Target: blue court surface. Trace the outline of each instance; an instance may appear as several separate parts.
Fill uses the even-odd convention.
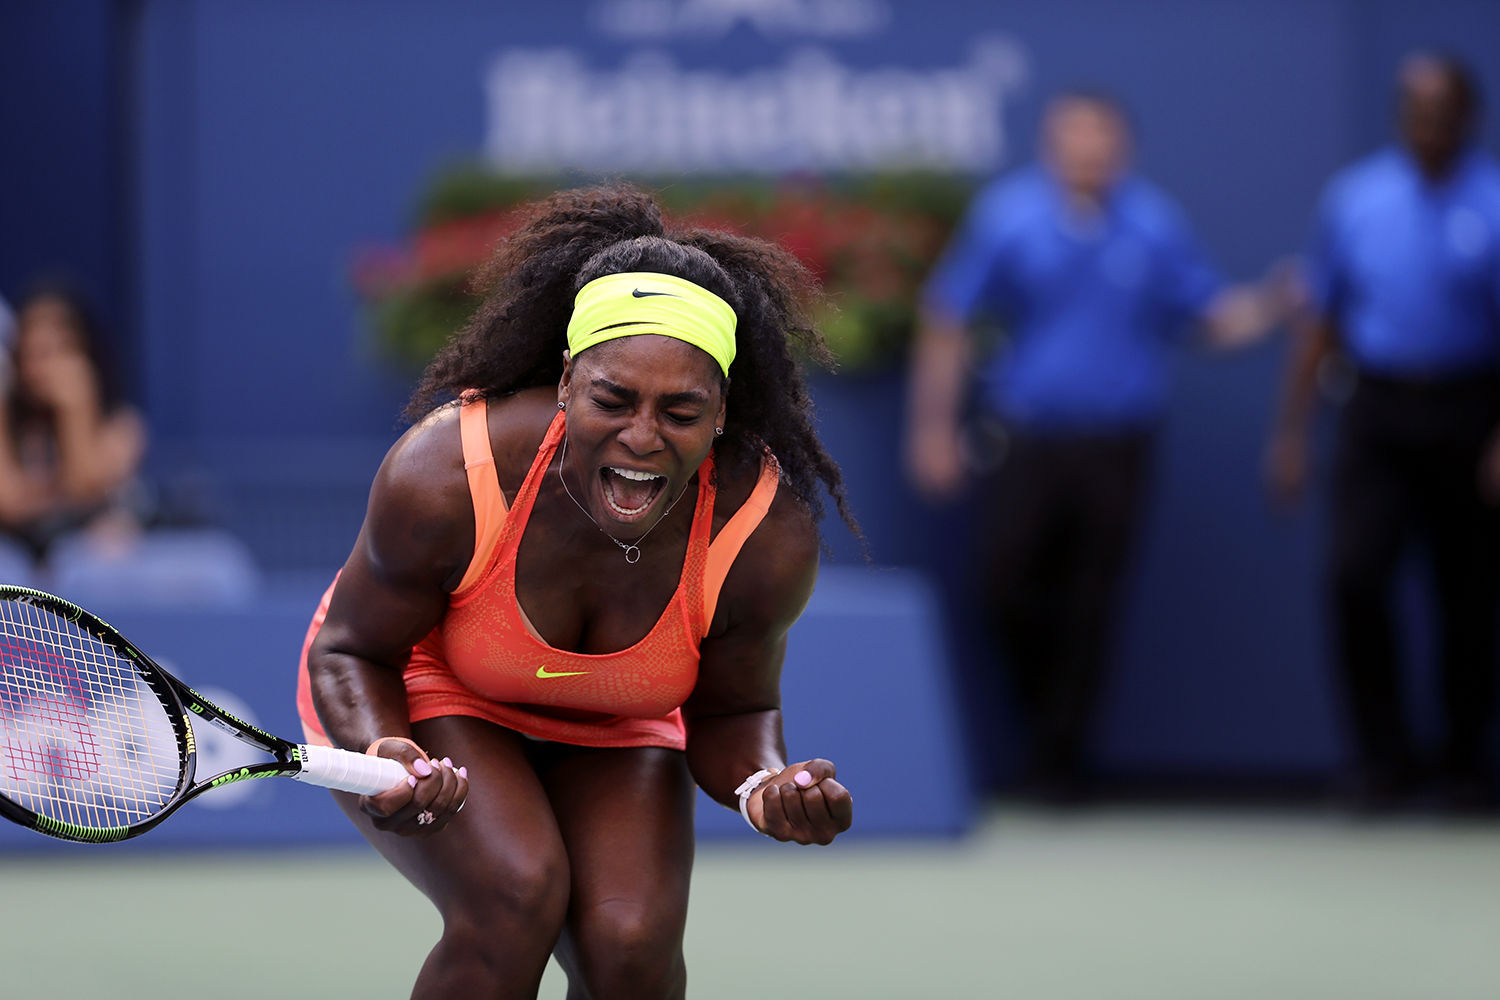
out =
[[[691,996],[726,1000],[773,997],[859,998],[1012,997],[1030,1000],[1336,1000],[1472,1000],[1500,996],[1500,825],[1404,820],[1357,824],[1313,812],[1198,811],[1110,808],[1063,816],[1008,808],[985,813],[971,834],[959,840],[871,840],[831,849],[770,849],[726,837],[700,848],[687,944]],[[404,996],[439,924],[420,896],[368,850],[357,848],[226,853],[117,851],[109,848],[0,855],[0,960],[5,996],[87,998],[267,997],[367,998]],[[561,1000],[565,982],[554,966],[540,996]]]

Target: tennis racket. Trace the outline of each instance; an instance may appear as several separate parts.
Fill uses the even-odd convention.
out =
[[[0,812],[17,823],[53,837],[90,844],[117,841],[146,833],[191,799],[210,789],[249,779],[282,776],[359,794],[378,794],[406,780],[407,770],[396,760],[325,747],[295,744],[256,728],[215,705],[164,670],[103,620],[66,600],[28,588],[0,585]],[[193,723],[208,721],[275,758],[198,779]]]

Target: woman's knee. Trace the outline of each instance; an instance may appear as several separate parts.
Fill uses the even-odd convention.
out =
[[[570,923],[576,961],[592,1000],[617,1000],[634,997],[665,998],[683,995],[686,977],[682,946],[685,923],[685,907],[655,906],[640,901],[614,900],[593,905],[584,912],[575,913]]]
[[[494,940],[498,932],[503,936],[531,936],[543,939],[549,949],[561,930],[567,913],[570,877],[566,856],[559,852],[508,853],[502,858],[474,864],[470,874],[440,902],[439,909],[444,921],[445,935],[474,935],[477,941]]]

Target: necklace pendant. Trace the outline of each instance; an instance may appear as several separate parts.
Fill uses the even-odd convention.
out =
[[[609,533],[578,500],[572,493],[562,472],[566,461],[567,437],[563,436],[558,467],[558,478],[564,491],[577,508],[612,542],[624,552],[627,564],[633,565],[639,562],[642,554],[638,544],[622,542]],[[653,524],[639,537],[643,541],[672,511],[688,490],[692,480],[689,480],[657,521]]]

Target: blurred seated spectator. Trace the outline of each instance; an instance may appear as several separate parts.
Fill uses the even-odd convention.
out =
[[[0,420],[0,572],[10,582],[50,587],[79,602],[161,600],[219,603],[244,599],[254,591],[255,568],[239,542],[213,529],[150,531],[153,515],[150,493],[140,475],[147,444],[145,421],[121,392],[115,367],[105,360],[97,323],[84,299],[65,286],[51,283],[36,289],[19,302]]]
[[[145,451],[146,435],[140,415],[122,399],[110,367],[101,362],[99,341],[92,315],[79,297],[58,285],[37,290],[20,303],[4,407],[0,407],[0,529],[38,560],[44,560],[54,542],[67,533],[86,531],[99,537],[129,535],[140,526],[130,495]]]

